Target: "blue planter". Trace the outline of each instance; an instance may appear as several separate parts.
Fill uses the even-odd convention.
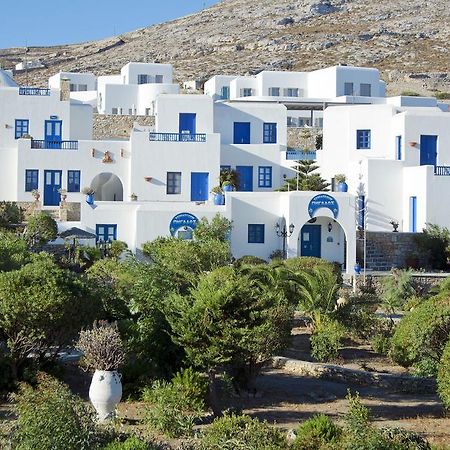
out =
[[[231,192],[233,190],[233,186],[231,185],[224,185],[222,188],[224,192]]]
[[[337,185],[337,191],[340,192],[347,192],[348,190],[348,186],[346,182],[342,182]]]
[[[214,205],[224,205],[225,203],[225,198],[223,194],[214,194],[213,201],[214,201]]]
[[[94,195],[92,194],[88,195],[86,195],[86,203],[90,205],[93,205],[94,203]]]
[[[361,267],[359,263],[356,263],[354,266],[354,268],[355,274],[359,275],[361,272]]]

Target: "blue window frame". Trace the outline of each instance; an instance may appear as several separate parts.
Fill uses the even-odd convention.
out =
[[[411,196],[409,200],[409,213],[410,217],[409,230],[411,232],[417,232],[417,197],[415,196]]]
[[[230,87],[228,86],[223,86],[221,89],[221,99],[224,100],[228,100],[230,97]]]
[[[25,174],[25,190],[26,192],[30,192],[35,189],[38,189],[38,183],[39,171],[36,169],[26,169]]]
[[[29,133],[29,120],[27,119],[16,119],[15,122],[15,139],[19,139],[20,138],[24,135]]]
[[[277,124],[275,123],[264,123],[263,126],[263,143],[276,143],[277,141]]]
[[[115,224],[96,224],[96,229],[97,241],[104,241],[102,242],[112,241],[117,239],[117,225]]]
[[[258,187],[265,188],[271,188],[272,186],[272,167],[270,166],[259,166],[258,169]]]
[[[357,130],[356,138],[357,140],[357,149],[370,149],[371,147],[371,130]]]
[[[402,160],[402,136],[396,136],[396,156],[397,160]]]
[[[264,237],[265,239],[265,225],[263,224],[248,224],[248,243],[263,243],[265,242]]]
[[[167,176],[166,193],[169,194],[181,194],[181,172],[167,172]]]
[[[80,192],[80,182],[81,174],[80,170],[68,170],[67,181],[67,191],[70,192]]]

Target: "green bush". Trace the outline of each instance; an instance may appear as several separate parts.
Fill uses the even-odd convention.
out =
[[[439,226],[434,224],[427,223],[425,228],[422,233],[417,234],[415,237],[417,243],[424,253],[428,255],[430,263],[433,269],[443,270],[447,268],[447,260],[450,253],[449,247],[450,245],[450,231],[448,228]]]
[[[11,232],[4,231],[0,231],[0,271],[6,271],[17,270],[29,261],[31,256],[26,242],[23,238],[17,236]]]
[[[127,250],[128,246],[127,243],[119,240],[113,240],[111,244],[111,247],[108,252],[108,256],[109,256],[113,258],[119,258],[123,252]]]
[[[157,450],[160,448],[158,445],[146,442],[142,440],[135,436],[130,436],[124,442],[116,441],[112,442],[102,448],[102,450]]]
[[[389,353],[391,346],[391,341],[390,337],[383,334],[375,334],[371,339],[371,345],[373,350],[377,353],[387,356]]]
[[[450,92],[439,92],[435,93],[435,98],[439,100],[450,100]]]
[[[383,299],[382,305],[386,312],[393,314],[399,309],[403,309],[406,302],[409,298],[415,294],[415,286],[411,270],[405,270],[393,269],[390,275],[383,278],[382,283],[383,288],[382,301]]]
[[[323,414],[318,414],[300,424],[296,432],[296,438],[292,446],[293,450],[303,450],[320,449],[330,444],[334,445],[338,443],[341,437],[342,429],[331,421],[329,417]]]
[[[17,430],[12,437],[13,448],[21,449],[48,450],[90,450],[98,448],[104,437],[97,427],[95,420],[95,413],[88,403],[71,394],[66,386],[47,375],[40,373],[38,377],[38,383],[36,388],[21,383],[18,394],[14,395],[15,405],[18,414],[17,425]]]
[[[440,295],[424,301],[424,302],[404,317],[397,326],[391,341],[391,357],[399,364],[405,367],[411,367],[422,368],[422,374],[427,375],[434,375],[450,332],[450,298]],[[425,366],[427,369],[427,373],[423,373]]]
[[[392,445],[399,445],[402,450],[431,450],[430,444],[418,433],[411,431],[399,428],[381,428],[380,431],[380,435],[385,439],[391,442]]]
[[[446,345],[443,352],[438,368],[437,379],[438,392],[441,399],[446,409],[450,409],[450,339]]]
[[[11,225],[16,225],[22,223],[24,216],[24,210],[20,207],[14,202],[0,201],[0,227],[7,227]]]
[[[287,450],[288,444],[284,435],[281,431],[271,426],[266,422],[262,422],[255,418],[251,418],[247,416],[227,415],[217,419],[206,429],[200,435],[198,445],[193,448],[200,450]]]
[[[306,271],[310,271],[317,268],[322,269],[328,269],[334,274],[337,286],[341,286],[343,281],[341,269],[339,264],[333,263],[320,258],[312,257],[297,257],[295,258],[290,258],[284,261],[284,265],[292,271],[297,273]]]
[[[337,322],[323,317],[319,320],[315,319],[315,327],[310,339],[311,349],[311,355],[317,360],[321,362],[326,362],[337,358],[340,344],[341,341],[344,336],[344,328]]]
[[[28,220],[28,222],[24,233],[24,237],[30,247],[38,247],[43,245],[50,241],[56,239],[58,231],[56,221],[51,217],[43,212],[37,214],[32,216]]]
[[[403,90],[400,95],[403,96],[410,96],[417,97],[421,96],[420,94],[414,91],[408,90]]]
[[[268,262],[261,258],[251,255],[244,255],[234,261],[234,266],[238,268],[239,268],[246,265],[264,265]]]
[[[186,369],[175,376],[170,383],[163,381],[155,381],[150,388],[144,389],[143,399],[146,404],[146,413],[145,422],[150,429],[164,433],[169,437],[177,437],[190,435],[196,421],[202,416],[205,409],[206,386],[206,382],[202,376],[191,369]]]

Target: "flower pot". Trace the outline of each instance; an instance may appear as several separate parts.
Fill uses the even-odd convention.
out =
[[[86,196],[86,203],[90,205],[93,205],[94,203],[94,194],[89,194],[87,195]]]
[[[359,263],[356,263],[354,266],[354,270],[356,275],[359,275],[361,272],[361,267]]]
[[[223,194],[214,194],[213,201],[214,201],[214,205],[224,205],[225,201],[225,198]]]
[[[337,191],[340,192],[347,192],[348,190],[348,186],[346,182],[339,182],[337,186]]]
[[[122,385],[120,376],[117,371],[106,371],[96,370],[92,379],[89,391],[89,397],[97,413],[99,421],[104,421],[112,417],[117,405],[120,401],[122,396]]]
[[[231,185],[223,185],[223,187],[222,188],[224,192],[231,192],[233,190],[233,186]]]

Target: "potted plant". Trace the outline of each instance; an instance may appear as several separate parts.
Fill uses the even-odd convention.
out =
[[[239,184],[239,175],[236,170],[225,168],[220,170],[220,174],[219,181],[219,185],[222,186],[224,191],[230,191],[236,188]]]
[[[61,198],[61,202],[65,202],[67,197],[67,190],[63,188],[59,188],[61,189],[58,189],[58,193],[60,194]]]
[[[31,195],[34,197],[35,201],[39,201],[40,197],[41,194],[40,194],[39,190],[35,189],[34,189],[31,191]]]
[[[90,187],[86,187],[82,189],[82,193],[86,195],[86,201],[89,205],[93,205],[94,203],[94,198],[95,190]]]
[[[85,367],[95,370],[91,383],[89,391],[89,397],[101,422],[113,417],[117,405],[120,401],[122,396],[122,388],[121,377],[117,371],[119,367],[125,361],[125,350],[116,323],[112,324],[105,322],[95,322],[92,329],[81,331],[75,347],[83,353],[83,363]]]
[[[392,226],[393,228],[393,232],[398,232],[399,223],[395,220],[394,219],[389,222]]]
[[[343,174],[336,174],[334,178],[337,185],[337,191],[340,192],[347,192],[348,190],[348,186],[346,182],[346,176]]]
[[[231,182],[232,181],[224,181],[222,184],[222,188],[224,192],[228,192],[233,191],[234,186],[233,185]]]
[[[359,262],[356,262],[354,266],[354,270],[356,275],[360,275],[361,271],[361,266]]]
[[[222,189],[220,186],[215,186],[211,191],[211,192],[213,195],[213,197],[214,205],[223,205],[225,200],[224,197]]]
[[[131,201],[137,201],[138,197],[135,193],[133,193],[130,195]]]

